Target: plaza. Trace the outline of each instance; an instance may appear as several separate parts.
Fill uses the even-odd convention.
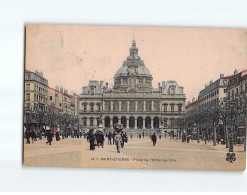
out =
[[[129,141],[125,144],[124,148],[121,148],[121,153],[116,153],[116,145],[108,145],[106,137],[105,141],[104,148],[98,147],[93,151],[89,150],[89,142],[83,138],[73,138],[61,139],[61,141],[56,141],[53,139],[52,145],[46,145],[46,139],[44,138],[33,143],[29,144],[24,144],[24,166],[31,166],[64,167],[104,168],[125,168],[130,169],[134,168],[141,169],[168,169],[191,170],[215,170],[229,171],[236,170],[240,171],[245,169],[245,158],[244,145],[234,146],[234,151],[236,155],[236,161],[229,163],[226,159],[226,155],[228,152],[224,145],[213,146],[212,141],[205,144],[204,142],[198,143],[194,140],[189,143],[181,142],[181,140],[171,139],[170,137],[158,139],[156,146],[153,146],[150,138],[146,136],[140,139],[133,135],[133,139],[129,137]]]

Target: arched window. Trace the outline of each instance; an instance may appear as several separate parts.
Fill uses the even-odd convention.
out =
[[[119,111],[119,106],[118,102],[114,102],[113,105],[113,110],[115,111]]]
[[[127,103],[125,101],[121,103],[121,111],[127,111]]]
[[[138,102],[137,107],[138,111],[143,111],[143,102]]]
[[[90,119],[90,126],[93,126],[94,118],[92,116]]]
[[[159,102],[155,102],[154,105],[154,111],[160,111],[160,106]]]
[[[146,111],[151,111],[151,102],[147,101],[149,102],[146,102]]]
[[[135,111],[135,103],[134,102],[130,102],[129,105],[129,111]]]
[[[105,104],[105,109],[106,111],[110,111],[111,109],[111,102],[110,101],[106,101]]]
[[[87,126],[87,118],[85,116],[83,119],[83,126]]]

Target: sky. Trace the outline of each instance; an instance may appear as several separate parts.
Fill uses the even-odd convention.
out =
[[[157,88],[158,82],[173,80],[177,81],[179,86],[183,86],[187,101],[191,101],[192,97],[197,97],[200,91],[212,80],[216,81],[221,73],[226,76],[232,75],[235,69],[240,71],[247,68],[247,30],[243,29],[220,29],[198,28],[176,28],[154,27],[114,26],[94,26],[72,25],[26,25],[26,38],[25,69],[32,71],[38,70],[42,72],[44,77],[48,80],[50,87],[61,86],[67,89],[70,93],[75,92],[79,94],[82,92],[82,87],[87,85],[90,80],[102,80],[109,83],[110,88],[113,84],[113,79],[114,75],[129,55],[129,49],[134,38],[139,51],[139,55],[153,76],[153,87]]]

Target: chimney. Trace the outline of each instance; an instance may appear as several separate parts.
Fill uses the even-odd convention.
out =
[[[63,93],[63,87],[60,86],[60,92]]]
[[[161,87],[161,83],[159,81],[158,86],[159,90]]]
[[[213,81],[212,79],[210,82],[210,86],[213,82]]]
[[[238,70],[236,68],[234,71],[234,75],[238,74]]]
[[[220,78],[223,78],[224,76],[224,74],[220,74]]]
[[[104,87],[103,86],[103,81],[100,81],[100,88]]]
[[[108,87],[108,82],[106,82],[106,90]]]
[[[68,90],[66,89],[64,89],[64,94],[68,94]]]
[[[59,86],[56,86],[55,88],[58,92],[59,90]]]
[[[195,97],[192,98],[192,103],[195,102]]]

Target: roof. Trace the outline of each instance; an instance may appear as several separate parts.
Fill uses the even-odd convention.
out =
[[[47,104],[47,106],[56,110],[61,111],[62,111],[62,110],[58,108]]]
[[[187,108],[193,105],[199,101],[197,100],[191,103],[184,107]]]
[[[32,73],[32,71],[26,70],[25,69],[25,73]]]
[[[79,100],[79,98],[72,96],[73,95],[63,93],[51,87],[47,87],[50,89],[56,92],[66,96],[70,98],[73,98]]]
[[[140,62],[139,64],[138,62],[137,70],[136,70],[138,74],[138,75],[143,76],[153,77],[152,76],[150,72],[146,66],[145,67],[144,63]],[[115,75],[115,77],[118,76],[127,76],[128,74],[128,67],[126,61],[125,61],[123,65],[119,68]]]
[[[230,79],[235,75],[229,75],[231,76],[226,76],[221,79]]]

